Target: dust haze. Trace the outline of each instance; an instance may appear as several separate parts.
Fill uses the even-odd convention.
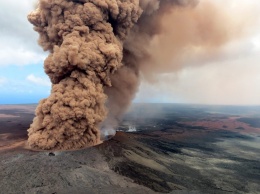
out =
[[[208,1],[179,0],[78,0],[39,0],[36,10],[30,13],[28,19],[34,26],[34,30],[39,33],[39,43],[42,48],[50,53],[44,62],[44,69],[52,83],[52,89],[49,97],[40,101],[36,111],[36,115],[28,131],[28,144],[32,149],[53,150],[77,149],[95,145],[101,143],[104,135],[114,135],[116,126],[133,99],[143,78],[153,81],[153,77],[159,73],[177,71],[185,66],[185,62],[194,58],[196,52],[206,57],[213,57],[224,44],[241,35],[236,29],[244,24],[235,21],[228,12],[223,12],[220,7]]]

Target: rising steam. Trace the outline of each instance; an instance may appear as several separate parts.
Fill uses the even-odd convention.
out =
[[[52,83],[51,95],[46,99],[41,100],[36,110],[36,116],[28,131],[29,138],[28,142],[31,148],[48,150],[55,149],[76,149],[101,143],[104,135],[114,135],[114,130],[121,116],[126,110],[137,92],[141,75],[146,77],[158,71],[173,70],[180,67],[182,58],[178,57],[193,44],[208,49],[221,46],[231,37],[224,26],[217,22],[217,14],[212,6],[201,7],[197,1],[190,0],[79,0],[39,0],[37,9],[28,16],[29,21],[33,24],[35,30],[40,34],[39,43],[43,49],[50,52],[44,63],[44,68]],[[208,14],[213,14],[213,21],[209,20]]]

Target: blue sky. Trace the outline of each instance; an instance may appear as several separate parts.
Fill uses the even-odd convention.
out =
[[[225,5],[227,9],[234,10],[241,15],[241,10],[245,10],[251,15],[245,21],[252,24],[249,25],[247,35],[242,37],[227,44],[220,53],[218,59],[214,59],[203,62],[204,64],[194,68],[188,65],[177,72],[160,74],[152,81],[143,81],[136,96],[135,102],[162,102],[185,103],[218,104],[260,104],[260,33],[260,0],[232,0],[228,1],[220,0],[211,0]],[[43,62],[48,53],[43,52],[41,48],[37,45],[38,34],[33,31],[33,27],[27,20],[27,14],[34,9],[35,0],[26,0],[20,1],[14,0],[0,1],[0,6],[1,10],[0,15],[0,40],[1,44],[0,53],[0,104],[9,104],[36,103],[42,98],[48,97],[51,88],[51,84],[43,69]],[[253,22],[249,21],[250,18],[255,18]],[[243,14],[241,18],[247,18]]]
[[[1,24],[0,35],[1,46],[0,53],[0,104],[11,104],[34,103],[38,103],[39,100],[48,96],[51,88],[51,84],[43,69],[43,61],[47,54],[43,52],[41,48],[37,44],[38,35],[33,31],[32,26],[27,20],[27,14],[35,8],[32,0],[18,1],[12,0],[10,1],[1,1],[0,4],[1,9],[0,16],[0,26]]]
[[[42,63],[32,64],[24,66],[20,66],[16,64],[1,67],[0,78],[1,101],[0,102],[1,104],[34,103],[38,103],[39,99],[44,98],[48,96],[50,92],[51,85],[48,78],[44,73]]]

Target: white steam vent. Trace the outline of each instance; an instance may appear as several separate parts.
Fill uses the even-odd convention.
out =
[[[101,128],[100,133],[101,131],[100,135],[100,139],[101,141],[105,141],[110,139],[116,134],[116,130],[112,127],[105,126]]]
[[[137,131],[135,126],[129,125],[129,128],[127,132],[136,132]]]

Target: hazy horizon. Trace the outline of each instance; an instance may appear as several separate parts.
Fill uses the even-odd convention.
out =
[[[246,105],[236,104],[238,105],[230,104],[207,104],[191,103],[187,103],[169,102],[133,102],[130,107],[130,109],[133,105],[144,104],[162,104],[160,105],[167,104],[174,105],[179,106],[177,105],[182,105],[187,106],[185,105],[192,106],[199,106],[204,107],[202,106],[217,107],[260,107],[260,104],[251,105],[253,104]],[[9,105],[38,105],[38,102],[30,102],[26,103],[0,103],[0,106]]]

